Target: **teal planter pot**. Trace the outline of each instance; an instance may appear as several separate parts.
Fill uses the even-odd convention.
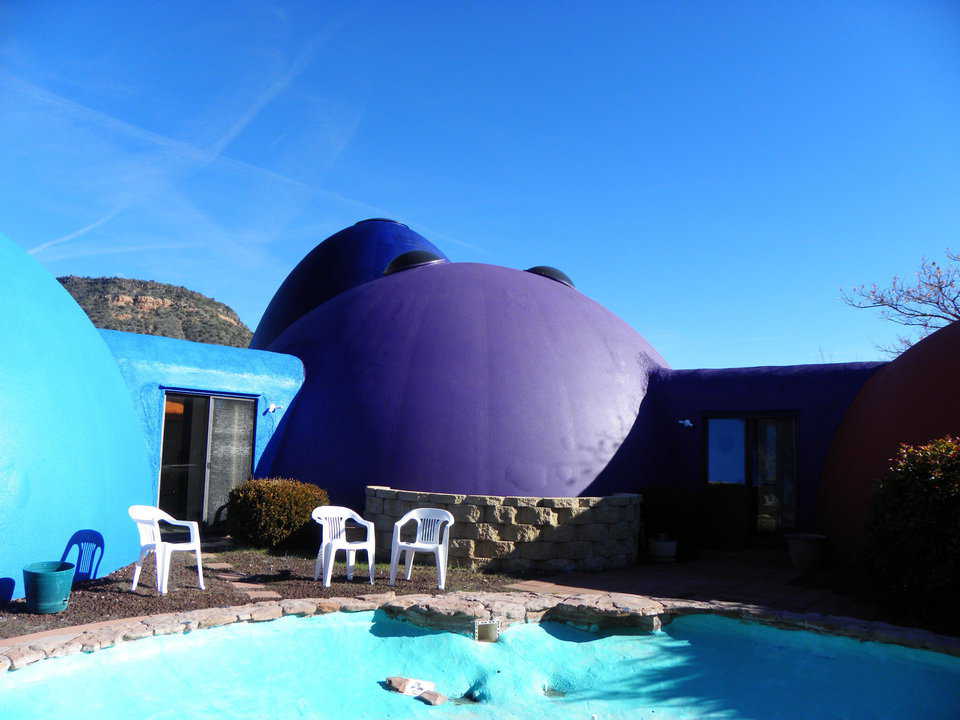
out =
[[[61,612],[66,609],[71,591],[75,568],[73,563],[54,561],[47,561],[30,564],[23,569],[24,584],[27,607],[32,612],[43,614],[48,614]]]

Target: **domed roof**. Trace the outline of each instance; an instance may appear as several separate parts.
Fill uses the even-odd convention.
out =
[[[250,348],[269,349],[272,342],[289,326],[318,306],[346,290],[381,277],[391,261],[403,254],[412,251],[424,251],[445,261],[446,256],[429,241],[403,224],[391,220],[376,218],[361,221],[332,235],[314,248],[291,272],[271,300],[251,340]]]
[[[0,352],[0,527],[4,531],[0,551],[0,574],[14,574],[18,589],[0,587],[0,594],[22,595],[18,569],[28,562],[60,558],[71,535],[81,529],[97,530],[105,539],[100,571],[105,574],[136,558],[127,508],[130,504],[155,502],[155,478],[150,473],[144,438],[127,389],[111,353],[86,315],[55,279],[18,246],[0,236],[0,264],[5,276],[0,288],[0,335],[3,339]]]
[[[960,375],[957,371],[957,359],[960,355],[960,323],[954,323],[932,334],[877,371],[866,383],[848,410],[835,436],[826,462],[820,491],[819,516],[823,529],[845,559],[852,560],[861,542],[872,498],[874,482],[883,475],[901,443],[919,444],[949,434],[960,434]]]
[[[295,355],[304,361],[306,380],[258,474],[286,475],[313,482],[329,490],[333,502],[357,504],[367,483],[417,490],[508,495],[576,496],[586,490],[608,463],[634,423],[652,369],[666,364],[657,352],[627,324],[583,294],[523,271],[472,263],[441,263],[389,275],[341,293],[292,324],[272,345],[270,349]]]

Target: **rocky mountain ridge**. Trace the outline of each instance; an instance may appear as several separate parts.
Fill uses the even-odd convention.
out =
[[[252,333],[230,307],[204,295],[180,286],[156,282],[124,278],[90,278],[74,276],[65,276],[58,279],[83,309],[98,328],[163,336],[200,342],[241,347],[248,347]]]

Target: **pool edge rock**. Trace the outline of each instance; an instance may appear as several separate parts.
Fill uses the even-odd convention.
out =
[[[436,595],[425,594],[396,596],[394,592],[372,593],[355,597],[312,598],[263,601],[243,605],[164,614],[137,619],[130,618],[0,640],[0,672],[17,670],[39,661],[84,652],[93,652],[146,637],[185,633],[242,622],[265,622],[288,616],[306,617],[318,614],[380,610],[389,617],[429,629],[472,635],[475,620],[500,619],[503,626],[520,623],[558,622],[594,632],[629,628],[655,632],[676,617],[694,614],[713,614],[748,622],[757,622],[785,629],[802,630],[898,645],[960,657],[960,638],[940,635],[929,631],[846,617],[781,611],[759,606],[732,602],[667,599],[609,592],[558,594],[525,591],[503,592],[459,592]]]

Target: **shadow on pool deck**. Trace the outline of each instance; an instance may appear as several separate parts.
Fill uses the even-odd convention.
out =
[[[892,620],[881,608],[854,596],[838,594],[829,587],[823,578],[804,579],[790,564],[785,551],[771,548],[756,548],[737,552],[704,552],[699,559],[672,564],[646,564],[598,573],[573,573],[542,579],[520,581],[507,587],[511,589],[559,593],[582,591],[606,591],[636,594],[656,598],[664,598],[724,601],[758,605],[780,610],[854,617],[869,620]]]

